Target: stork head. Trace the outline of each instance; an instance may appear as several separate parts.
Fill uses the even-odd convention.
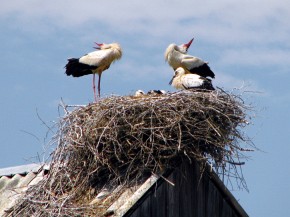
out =
[[[185,74],[185,70],[181,67],[179,67],[175,70],[174,75],[169,83],[171,86],[173,82],[173,81],[175,78]]]
[[[179,67],[175,70],[175,74],[174,77],[180,76],[186,74],[185,69],[181,67]]]
[[[189,42],[185,44],[179,45],[179,48],[180,52],[184,53],[185,54],[186,54],[194,39],[193,37]]]
[[[95,42],[96,45],[98,45],[98,47],[94,47],[95,49],[102,50],[111,49],[115,51],[116,53],[116,59],[120,59],[122,55],[122,51],[121,46],[117,43],[106,44],[104,43],[97,43]]]

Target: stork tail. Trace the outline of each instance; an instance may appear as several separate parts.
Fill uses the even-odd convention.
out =
[[[86,75],[94,73],[91,71],[97,68],[96,66],[91,66],[86,64],[80,63],[78,58],[70,58],[72,59],[68,59],[68,62],[65,67],[66,68],[66,72],[65,72],[68,76],[72,75],[74,77],[80,77]]]

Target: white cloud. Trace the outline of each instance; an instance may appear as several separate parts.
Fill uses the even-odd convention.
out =
[[[7,1],[0,6],[0,22],[8,21],[14,22],[18,25],[25,24],[22,28],[26,28],[34,32],[45,32],[41,37],[49,36],[50,29],[61,35],[68,31],[68,35],[74,32],[79,34],[75,40],[68,37],[68,43],[72,43],[75,50],[75,43],[84,44],[91,44],[87,41],[93,40],[108,41],[117,40],[121,43],[124,50],[124,55],[118,69],[123,73],[127,80],[135,79],[129,76],[133,74],[139,79],[149,80],[151,75],[159,73],[158,76],[166,78],[166,74],[171,72],[169,67],[164,63],[163,54],[167,45],[173,42],[180,43],[187,42],[193,35],[196,40],[189,53],[210,61],[210,65],[214,69],[222,70],[230,65],[249,66],[273,66],[289,68],[289,52],[290,42],[288,38],[290,33],[290,25],[288,21],[290,17],[290,8],[284,0],[269,0],[265,1],[257,0],[246,0],[240,3],[224,0],[214,3],[208,0],[202,1],[180,0],[163,1],[159,0],[137,1],[132,0],[116,1],[111,0],[99,2],[92,0],[81,2],[64,0],[60,1],[53,0],[48,2],[40,2],[36,0],[17,0],[13,1]],[[238,87],[242,82],[237,78],[231,77],[218,73],[220,80]]]
[[[132,0],[116,1],[111,0],[100,2],[92,0],[88,0],[84,2],[74,2],[66,0],[60,1],[53,0],[48,2],[40,2],[36,0],[18,0],[13,1],[8,1],[2,4],[0,10],[1,18],[9,15],[23,19],[28,19],[32,21],[47,19],[52,20],[56,25],[74,27],[92,22],[97,22],[106,24],[113,28],[123,31],[133,29],[143,31],[150,31],[154,34],[161,32],[171,33],[190,32],[194,30],[186,30],[179,22],[189,20],[186,26],[202,31],[203,26],[203,34],[210,33],[219,32],[219,30],[234,30],[240,32],[253,28],[268,26],[269,22],[273,22],[274,29],[280,25],[289,26],[286,18],[289,17],[290,10],[286,2],[274,0],[262,1],[252,1],[246,0],[239,4],[231,1],[225,0],[214,3],[211,1],[196,1],[186,0],[181,2],[177,0],[173,1],[150,0],[146,1],[136,1]],[[213,38],[215,34],[207,34]],[[235,34],[233,31],[230,33]]]
[[[271,66],[275,66],[286,65],[290,66],[290,50],[279,49],[275,48],[276,49],[262,48],[252,48],[248,47],[250,48],[236,49],[231,49],[225,50],[220,59],[221,59],[222,63],[225,64],[235,64],[251,66],[260,66],[261,68]]]

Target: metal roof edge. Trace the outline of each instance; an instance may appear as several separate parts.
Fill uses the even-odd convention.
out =
[[[0,170],[0,177],[3,176],[14,176],[16,174],[26,174],[30,172],[35,172],[35,173],[39,171],[43,166],[45,168],[43,169],[48,169],[48,165],[47,165],[43,163],[31,163],[33,164],[29,164],[17,166],[12,167],[2,168]]]

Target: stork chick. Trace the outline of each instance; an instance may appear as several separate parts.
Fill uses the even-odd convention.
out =
[[[150,90],[150,92],[149,90],[147,94],[150,95],[159,95],[166,94],[166,91],[164,90]]]
[[[134,95],[136,97],[140,97],[145,95],[145,92],[142,90],[137,90]]]

